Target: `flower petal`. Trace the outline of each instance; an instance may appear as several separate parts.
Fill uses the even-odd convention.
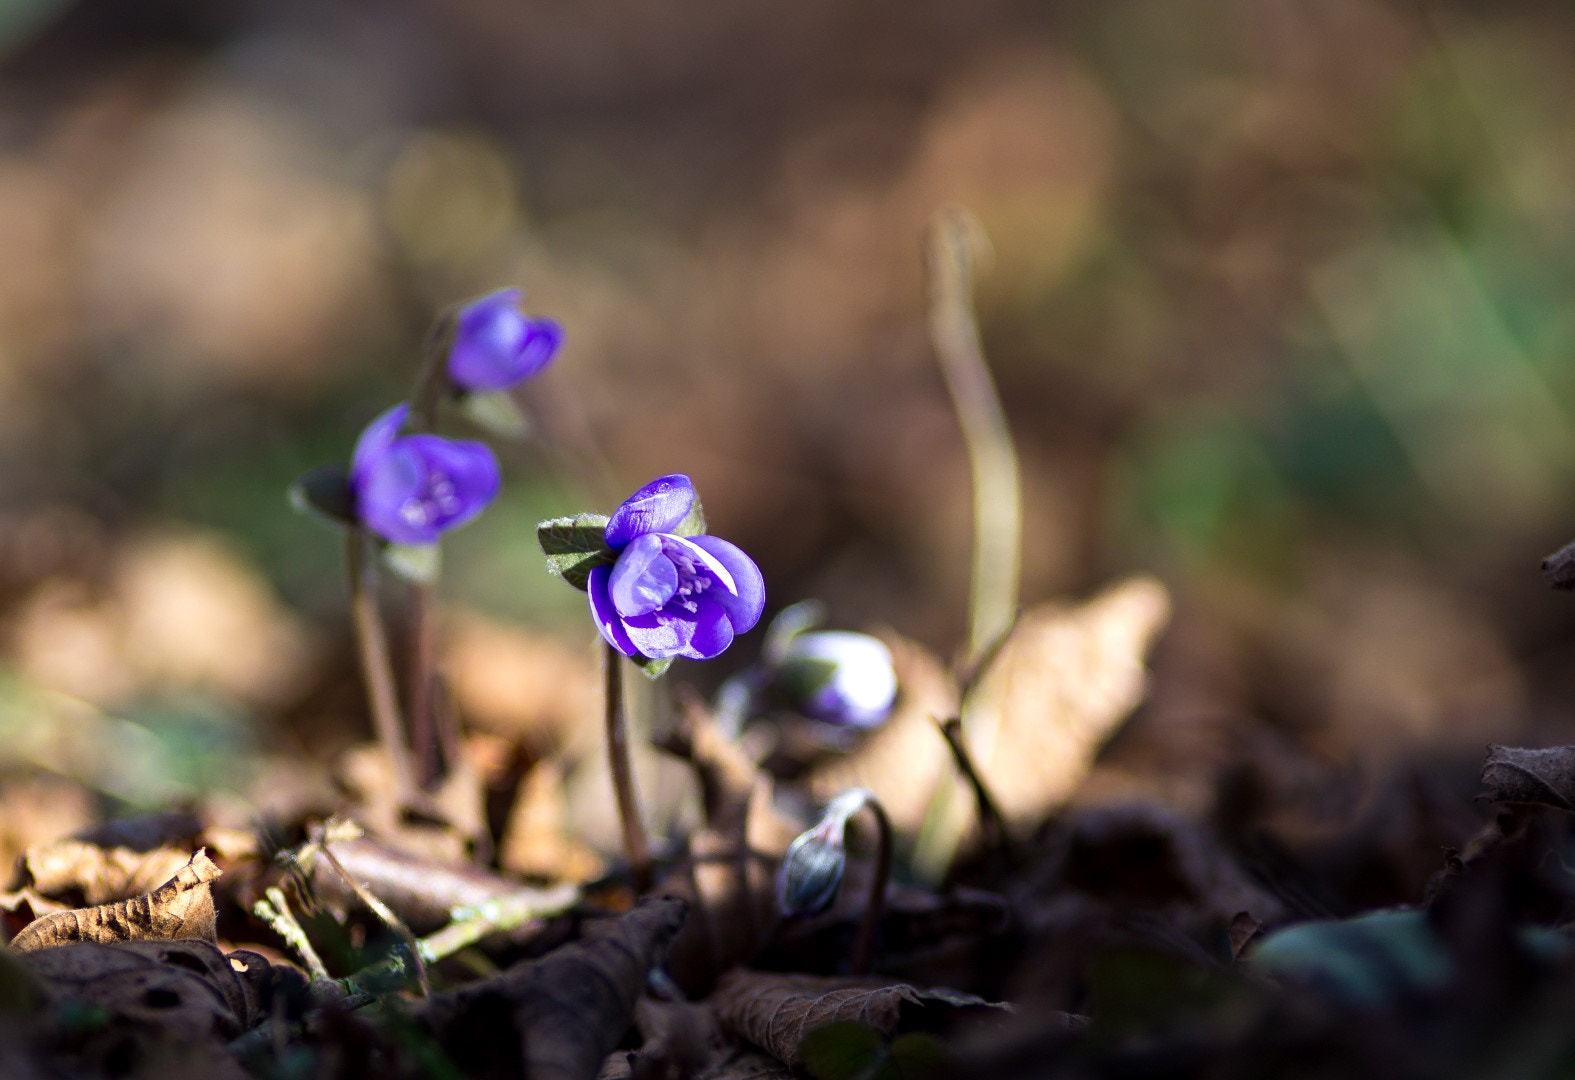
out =
[[[661,608],[673,597],[679,586],[679,570],[663,551],[662,538],[659,534],[646,534],[632,541],[619,556],[612,570],[610,581],[610,592],[614,607],[624,617],[647,614]]]
[[[712,590],[708,595],[726,611],[735,633],[742,634],[753,628],[759,621],[765,605],[765,587],[762,573],[752,559],[740,549],[729,542],[709,534],[687,538],[689,542],[703,549],[728,570],[736,587],[736,595]]]
[[[406,446],[397,445],[362,463],[356,486],[356,515],[366,528],[392,542],[402,544],[427,544],[436,541],[440,528],[426,514],[421,498],[425,486],[426,472],[420,457]]]
[[[366,474],[388,453],[408,415],[409,409],[408,404],[400,404],[382,413],[370,423],[359,438],[353,453],[351,469],[351,483],[359,490]]]
[[[733,625],[721,605],[703,596],[697,603],[697,611],[694,617],[692,638],[680,655],[694,659],[705,660],[713,658],[727,649],[735,638]]]
[[[599,566],[591,569],[587,583],[587,593],[592,616],[603,639],[610,645],[626,656],[637,656],[640,651],[630,639],[613,605],[609,590],[610,567]]]
[[[666,533],[677,527],[688,515],[695,501],[695,490],[690,478],[682,474],[671,474],[648,483],[625,500],[609,518],[604,539],[611,549],[620,550],[638,536],[649,533]]]
[[[501,485],[500,469],[493,451],[481,442],[452,440],[433,435],[414,435],[401,440],[400,447],[407,447],[419,456],[426,470],[427,489],[424,494],[439,530],[449,529],[469,521],[483,510],[497,494]]]
[[[624,618],[622,622],[629,639],[642,655],[652,659],[663,659],[689,654],[688,650],[695,633],[696,626],[693,616],[686,612],[672,613],[658,610],[649,614]]]
[[[516,288],[501,290],[484,296],[462,307],[457,315],[448,361],[448,374],[455,384],[469,390],[499,389],[518,381],[524,376],[518,372],[517,357],[526,339],[528,327],[526,318],[518,309],[522,291]]]

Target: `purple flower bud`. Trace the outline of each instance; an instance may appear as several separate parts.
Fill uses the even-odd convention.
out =
[[[520,289],[505,289],[482,297],[462,307],[457,314],[448,361],[448,374],[453,384],[466,391],[488,391],[502,389],[534,376],[552,361],[563,339],[562,326],[551,320],[528,317],[519,310]]]
[[[712,659],[758,622],[764,607],[764,580],[756,564],[736,546],[710,535],[680,536],[673,532],[686,521],[695,503],[694,487],[687,476],[675,474],[655,480],[630,496],[607,521],[605,544],[619,555],[612,566],[601,565],[590,571],[587,588],[592,615],[605,641],[624,654],[657,660],[680,656],[695,659]]]
[[[361,435],[353,456],[350,479],[358,519],[369,530],[396,544],[419,545],[435,543],[441,533],[474,518],[496,495],[500,486],[499,466],[491,450],[481,443],[457,441],[426,434],[402,436],[398,434],[408,415],[408,405],[399,405],[376,418]]]
[[[881,641],[868,635],[846,631],[799,632],[787,642],[773,675],[773,685],[796,710],[811,718],[838,725],[863,728],[880,725],[890,713],[898,689],[890,650]]]
[[[866,789],[849,789],[828,803],[816,825],[798,836],[789,847],[777,876],[777,899],[780,910],[787,916],[811,915],[823,910],[834,900],[842,882],[846,861],[845,836],[849,819],[874,798]]]

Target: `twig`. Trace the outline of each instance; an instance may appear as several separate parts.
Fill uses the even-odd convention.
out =
[[[959,700],[964,708],[978,687],[994,667],[1017,628],[1022,612],[1018,609],[1013,612],[1011,620],[979,656],[971,658],[958,674]]]
[[[418,941],[406,923],[374,894],[349,873],[333,853],[324,827],[319,826],[314,831],[313,840],[318,846],[321,855],[357,898],[404,941],[411,955],[415,977],[422,997],[430,996],[430,989]]]
[[[642,822],[629,753],[626,717],[623,702],[621,671],[623,656],[610,645],[606,645],[604,662],[606,734],[611,775],[622,831],[623,844],[635,893],[644,893],[652,886],[653,878],[647,838]]]
[[[366,534],[360,527],[347,529],[347,568],[350,584],[350,602],[363,677],[367,690],[370,710],[378,738],[388,755],[398,800],[403,807],[413,804],[416,790],[415,776],[400,714],[388,644],[378,612],[375,591],[375,565],[365,559]]]
[[[336,1011],[353,1012],[376,1002],[376,995],[364,992],[349,993],[341,999],[314,1009],[299,1022],[286,1025],[264,1022],[228,1042],[226,1049],[232,1057],[243,1059],[259,1055],[272,1049],[277,1057],[280,1052],[279,1042],[288,1043],[305,1035],[313,1023],[327,1013]]]
[[[290,910],[288,902],[282,890],[276,886],[271,886],[265,890],[264,898],[257,900],[253,906],[253,914],[277,933],[304,961],[313,980],[327,980],[331,978],[325,966],[308,939],[303,929]]]
[[[982,777],[976,768],[964,742],[961,720],[954,716],[943,721],[937,721],[937,725],[950,748],[959,771],[970,785],[976,801],[981,830],[986,844],[991,850],[1001,853],[1010,862],[1015,862],[1015,856],[1003,816]]]
[[[572,908],[579,898],[578,888],[566,885],[553,890],[526,890],[513,897],[503,897],[469,908],[456,909],[450,924],[415,943],[411,956],[426,964],[436,963],[494,934],[513,930],[537,920],[552,917]],[[406,968],[405,951],[400,951],[340,981],[340,985],[350,992],[379,992],[403,984]]]

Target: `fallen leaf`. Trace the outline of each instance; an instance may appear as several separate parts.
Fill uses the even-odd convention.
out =
[[[432,1033],[462,1075],[546,1078],[593,1076],[629,1028],[637,1001],[642,997],[650,971],[664,960],[667,948],[683,922],[686,906],[680,899],[649,900],[623,917],[590,924],[582,940],[557,949],[540,960],[519,965],[482,982],[430,998],[416,1014],[423,1026]]]
[[[149,893],[180,870],[190,859],[189,852],[171,848],[142,851],[124,847],[106,848],[76,840],[64,840],[27,851],[21,862],[25,888],[29,886],[41,895],[91,906]]]
[[[1491,745],[1482,771],[1481,780],[1488,790],[1488,797],[1495,802],[1543,804],[1567,811],[1575,811],[1575,747],[1563,746],[1539,749],[1517,748]]]
[[[870,980],[734,971],[723,977],[712,999],[723,1030],[764,1049],[789,1066],[802,1065],[801,1047],[806,1034],[838,1021],[855,1021],[891,1038],[902,1032],[935,1028],[961,1013],[1009,1009],[974,996],[943,988],[923,990],[908,984],[885,984]]]
[[[1099,748],[1142,699],[1146,681],[1145,655],[1170,614],[1166,588],[1151,578],[1135,577],[1116,584],[1083,605],[1045,604],[1025,612],[980,683],[962,733],[976,765],[1005,817],[1015,825],[1033,824],[1064,803],[1086,774]],[[902,695],[891,719],[846,760],[833,762],[812,775],[811,787],[823,801],[850,787],[863,786],[877,793],[898,831],[915,831],[922,825],[938,787],[954,777],[951,754],[934,721],[957,714],[956,691],[936,660],[914,644],[890,641]],[[993,731],[979,727],[979,717],[994,717]]]
[[[26,952],[80,942],[104,943],[144,939],[172,940],[194,938],[215,941],[215,914],[210,884],[221,875],[220,869],[200,850],[168,882],[146,895],[118,902],[46,915],[25,927],[9,944],[12,950]]]

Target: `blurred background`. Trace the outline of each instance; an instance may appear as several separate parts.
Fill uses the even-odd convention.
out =
[[[98,795],[136,806],[226,786],[252,761],[343,747],[366,731],[345,623],[340,543],[285,504],[286,485],[310,465],[344,459],[366,420],[409,392],[425,327],[442,306],[512,283],[568,333],[555,368],[520,391],[537,437],[502,451],[507,483],[497,505],[447,544],[450,661],[468,717],[503,729],[551,712],[560,732],[595,725],[594,668],[582,598],[543,572],[531,527],[540,517],[611,506],[650,477],[681,469],[696,478],[714,530],[757,556],[773,610],[816,595],[842,627],[890,626],[949,658],[965,634],[970,529],[967,460],[925,332],[921,232],[938,206],[957,201],[978,215],[996,246],[978,298],[983,335],[1024,463],[1024,602],[1085,595],[1123,571],[1154,571],[1176,600],[1148,703],[1110,750],[1136,761],[1156,745],[1181,769],[1227,717],[1235,738],[1287,740],[1334,768],[1437,758],[1450,798],[1469,799],[1484,742],[1573,741],[1575,604],[1548,592],[1536,564],[1575,533],[1575,12],[1559,4],[1133,0],[1056,4],[1019,0],[555,5],[504,0],[383,0],[377,3],[0,0],[0,732],[12,778],[84,777]],[[708,688],[759,649],[747,638],[719,663],[677,673]]]

